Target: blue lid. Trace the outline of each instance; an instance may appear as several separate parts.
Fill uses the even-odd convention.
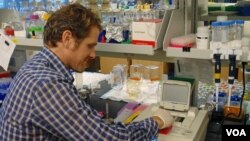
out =
[[[244,20],[236,20],[236,24],[244,24]]]
[[[219,22],[212,22],[211,26],[220,26],[222,24]]]
[[[226,22],[228,22],[233,25],[234,24],[237,22],[234,20],[229,20]]]
[[[228,21],[223,21],[225,22],[221,22],[221,26],[228,26],[232,25],[232,22]]]
[[[226,95],[227,94],[223,92],[219,92],[219,97],[225,97]]]
[[[231,97],[231,101],[237,101],[237,96],[236,98],[233,94]]]

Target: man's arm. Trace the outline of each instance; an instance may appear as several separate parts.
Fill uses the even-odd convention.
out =
[[[90,106],[85,103],[81,101],[75,88],[67,83],[60,82],[43,82],[36,94],[36,98],[34,104],[33,114],[34,120],[34,124],[40,127],[54,135],[61,137],[63,137],[68,140],[151,140],[157,135],[158,131],[158,125],[156,121],[152,118],[137,122],[126,125],[119,123],[120,124],[110,125],[106,124],[105,121],[98,116],[96,111],[90,108]]]

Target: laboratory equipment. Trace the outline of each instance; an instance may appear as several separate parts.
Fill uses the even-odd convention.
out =
[[[145,66],[143,74],[143,78],[146,80],[152,81],[156,81],[160,80],[159,69],[159,67],[155,65],[147,65],[149,66]]]
[[[219,22],[212,22],[211,26],[212,30],[212,39],[210,39],[214,42],[220,42],[221,40],[221,23]]]
[[[143,72],[143,65],[141,64],[133,64],[131,65],[130,66],[130,78],[136,80],[140,80],[142,78]]]
[[[126,69],[126,65],[124,64],[118,64],[114,66],[113,67],[113,68],[110,74],[111,76],[110,83],[112,88],[118,89],[122,89],[125,81],[127,77]]]
[[[229,108],[231,99],[232,91],[232,87],[234,83],[235,75],[236,69],[235,71],[236,67],[236,55],[232,54],[233,55],[229,55],[229,73],[228,80],[229,88],[228,99],[228,103],[227,105]]]
[[[141,84],[140,80],[136,80],[131,78],[128,78],[127,81],[126,85],[127,89],[127,91],[128,95],[132,98],[136,98],[134,99],[138,98],[139,95],[141,91],[140,88],[141,88]]]
[[[160,131],[160,133],[158,137],[158,141],[193,141],[198,140],[196,141],[201,141],[205,140],[205,138],[207,127],[209,120],[208,115],[206,110],[199,110],[197,109],[199,108],[190,106],[191,91],[191,87],[190,83],[181,81],[172,80],[169,80],[162,82],[162,90],[161,95],[162,93],[162,98],[160,104],[161,106],[154,104],[147,107],[134,121],[139,121],[152,116],[155,111],[160,108],[163,108],[170,111],[171,115],[173,115],[175,120],[173,125],[170,130],[167,134]],[[162,103],[168,103],[167,105],[165,104],[165,105]]]
[[[221,54],[219,53],[215,53],[217,54],[214,54],[215,65],[214,68],[215,66],[214,71],[214,77],[216,89],[216,111],[218,111],[218,107],[219,103],[218,98],[219,100],[219,89],[220,85],[221,71],[221,58],[220,60]]]
[[[235,21],[236,31],[236,37],[235,35],[236,40],[241,40],[243,36],[244,24],[244,20],[237,20]]]
[[[130,97],[135,98],[137,98],[141,91],[140,90],[141,84],[141,80],[143,73],[143,65],[139,64],[133,64],[131,65],[130,66],[130,75],[128,79],[127,80],[127,93],[128,93]]]
[[[160,106],[164,107],[163,108],[180,111],[188,111],[188,110],[190,107],[191,84],[190,82],[175,80],[164,80],[162,84],[162,93],[160,101]]]

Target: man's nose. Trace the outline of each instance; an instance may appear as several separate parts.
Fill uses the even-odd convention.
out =
[[[92,51],[91,52],[89,56],[92,58],[95,58],[96,56],[96,51],[94,50]]]

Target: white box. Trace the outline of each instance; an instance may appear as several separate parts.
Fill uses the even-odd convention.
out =
[[[158,33],[162,23],[162,20],[149,20],[145,21],[145,20],[143,21],[136,21],[132,22],[132,42],[133,44],[144,45],[152,45],[155,49],[157,40]]]

